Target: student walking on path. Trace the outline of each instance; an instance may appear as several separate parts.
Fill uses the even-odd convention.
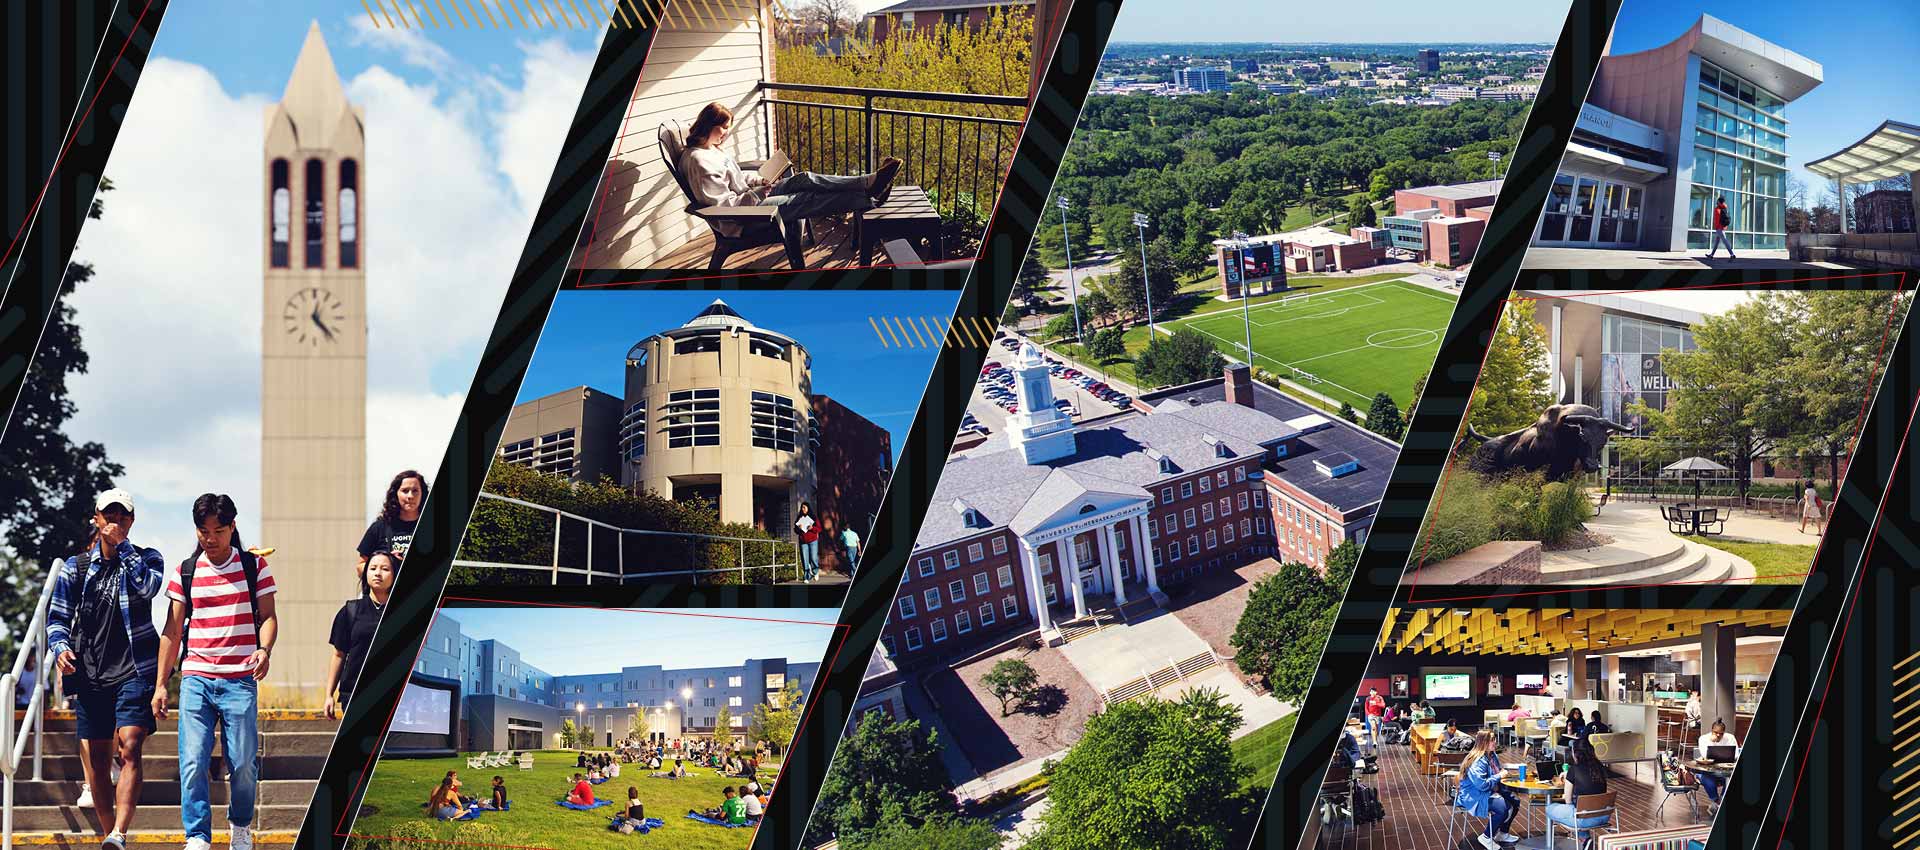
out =
[[[360,596],[343,604],[333,621],[329,641],[335,651],[325,690],[327,699],[324,709],[328,719],[341,716],[350,700],[365,661],[371,641],[389,597],[399,557],[389,552],[374,552],[366,564],[362,576]]]
[[[1806,524],[1811,521],[1815,524],[1816,534],[1823,534],[1824,516],[1825,506],[1812,482],[1808,480],[1802,492],[1799,531],[1804,533]]]
[[[170,676],[175,659],[180,658],[179,765],[185,850],[211,850],[210,764],[215,723],[221,726],[228,763],[230,850],[251,850],[258,774],[258,681],[266,676],[277,631],[274,597],[276,587],[266,561],[243,549],[234,525],[238,510],[228,496],[208,493],[196,499],[192,511],[199,546],[168,578],[166,592],[171,603],[159,653],[161,683]],[[165,719],[169,707],[164,686],[152,698],[153,718]]]
[[[363,573],[370,557],[376,553],[392,553],[396,556],[395,567],[399,567],[407,552],[429,490],[423,475],[415,470],[408,469],[397,474],[390,483],[380,512],[366,530],[357,548],[359,570]]]
[[[147,705],[156,689],[156,663],[161,644],[152,626],[151,604],[161,589],[165,563],[159,551],[134,545],[127,538],[135,517],[133,499],[125,490],[111,489],[97,495],[93,534],[83,552],[62,562],[56,573],[47,621],[48,648],[63,679],[63,688],[74,700],[85,787],[78,805],[94,807],[100,827],[110,826],[102,845],[105,850],[122,850],[139,798],[143,779],[141,763],[143,742],[157,727]]]
[[[1722,244],[1728,249],[1728,259],[1736,259],[1733,247],[1726,234],[1730,219],[1725,198],[1721,196],[1717,200],[1712,212],[1712,221],[1713,235],[1708,258],[1714,258]]]
[[[804,580],[810,582],[814,580],[819,572],[818,549],[821,526],[813,514],[809,502],[801,501],[798,516],[793,525],[799,552],[799,558]]]

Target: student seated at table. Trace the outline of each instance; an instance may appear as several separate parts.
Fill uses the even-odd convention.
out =
[[[1519,838],[1506,831],[1516,809],[1515,803],[1501,783],[1508,773],[1497,757],[1494,737],[1490,731],[1482,730],[1476,735],[1474,746],[1462,763],[1459,784],[1452,804],[1475,817],[1487,819],[1487,829],[1476,838],[1486,850],[1497,850],[1498,845],[1517,842]]]
[[[574,784],[566,799],[570,803],[581,806],[594,807],[595,801],[591,784],[587,781],[583,774],[575,773],[573,777]]]
[[[1431,720],[1435,718],[1436,714],[1433,708],[1424,699],[1415,703],[1411,709],[1410,713],[1415,722],[1423,722]]]
[[[1586,734],[1587,723],[1580,708],[1575,707],[1569,709],[1566,721],[1566,735],[1572,737],[1580,737]]]
[[[1611,733],[1611,727],[1604,722],[1602,714],[1598,711],[1595,711],[1591,719],[1586,723],[1586,734],[1589,735]]]
[[[730,786],[722,789],[724,798],[720,807],[707,809],[699,813],[704,816],[716,820],[720,820],[730,824],[747,824],[745,803],[740,798],[735,788]]]
[[[1344,729],[1339,740],[1334,762],[1339,765],[1344,757],[1347,766],[1356,772],[1365,772],[1366,764],[1358,738],[1366,732],[1357,719],[1349,719],[1348,724]]]
[[[430,795],[427,805],[428,816],[443,820],[459,817],[464,811],[457,794],[458,782],[450,772]]]
[[[1585,830],[1608,824],[1611,819],[1609,815],[1575,819],[1578,812],[1577,800],[1579,796],[1605,793],[1607,789],[1606,771],[1589,741],[1584,737],[1572,739],[1570,747],[1571,764],[1554,782],[1564,787],[1563,802],[1549,803],[1544,811],[1548,819],[1563,826]]]
[[[1456,720],[1448,720],[1437,749],[1443,752],[1466,752],[1472,749],[1474,737],[1467,734],[1458,727]]]
[[[1505,719],[1510,723],[1516,723],[1519,721],[1532,718],[1531,712],[1516,698],[1513,708],[1507,712]]]
[[[1739,744],[1737,738],[1728,732],[1723,720],[1716,719],[1710,727],[1710,732],[1699,737],[1697,758],[1704,760],[1708,758],[1709,747],[1735,747],[1737,756]],[[1709,800],[1717,804],[1720,800],[1723,778],[1705,771],[1697,771],[1697,777]]]

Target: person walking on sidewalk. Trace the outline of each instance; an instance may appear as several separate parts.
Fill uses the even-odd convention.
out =
[[[1725,245],[1728,251],[1728,259],[1735,259],[1734,250],[1726,234],[1730,221],[1726,199],[1722,195],[1717,201],[1712,211],[1712,221],[1713,235],[1708,258],[1714,258],[1720,246]]]
[[[858,562],[859,549],[861,544],[861,539],[852,526],[846,526],[841,533],[841,541],[846,551],[846,567],[850,576]]]
[[[171,675],[174,660],[180,657],[179,763],[185,850],[211,850],[210,764],[214,724],[222,726],[228,767],[230,850],[251,850],[258,771],[258,681],[266,675],[278,628],[274,604],[275,584],[265,560],[243,549],[234,525],[238,510],[228,496],[206,493],[191,507],[199,546],[168,578],[166,593],[171,602],[159,653],[161,683]],[[168,711],[167,691],[161,686],[152,697],[153,717],[164,720]]]
[[[152,626],[151,605],[163,585],[164,559],[157,550],[133,545],[127,537],[134,520],[133,498],[117,487],[97,495],[93,534],[85,550],[57,567],[47,621],[48,646],[75,708],[85,787],[80,806],[91,804],[105,833],[103,850],[123,850],[142,787],[142,746],[157,725],[145,707],[155,689],[159,641]]]
[[[813,515],[809,502],[801,501],[797,518],[793,525],[799,552],[799,558],[804,580],[811,583],[819,572],[818,551],[818,543],[822,527]]]
[[[336,614],[328,641],[335,651],[325,690],[327,698],[324,708],[327,718],[342,716],[358,681],[375,631],[389,597],[400,556],[390,552],[374,552],[366,563],[361,576],[361,593],[357,598],[347,601]]]

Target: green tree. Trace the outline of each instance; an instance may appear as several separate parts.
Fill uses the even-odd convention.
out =
[[[1091,335],[1087,348],[1088,355],[1101,365],[1125,357],[1124,329],[1115,327],[1097,331]]]
[[[1242,723],[1239,707],[1228,704],[1217,690],[1190,690],[1176,702],[1147,698],[1119,703],[1088,719],[1083,737],[1049,773],[1049,808],[1030,846],[1047,850],[1215,850],[1226,846],[1232,824],[1251,810],[1251,801],[1240,786],[1252,771],[1235,759],[1230,738]]]
[[[1009,716],[1012,705],[1025,703],[1039,685],[1038,674],[1029,663],[1022,659],[1007,658],[999,661],[982,677],[982,682],[994,696],[1000,700],[1001,717]]]
[[[1172,386],[1195,382],[1220,375],[1226,362],[1207,337],[1189,328],[1181,327],[1170,335],[1153,337],[1135,360],[1135,372],[1145,385],[1157,386]]]
[[[834,762],[823,783],[806,833],[809,846],[837,836],[845,843],[892,820],[915,827],[937,817],[955,814],[958,809],[942,764],[937,734],[915,720],[895,721],[884,712],[867,712],[839,745]]]
[[[767,742],[775,753],[783,753],[790,744],[795,733],[803,707],[804,694],[797,679],[789,677],[779,694],[769,701],[756,704],[750,714],[748,721],[749,735],[754,740]]]
[[[1374,226],[1377,222],[1377,214],[1370,201],[1361,196],[1357,196],[1349,201],[1347,225],[1351,227]]]
[[[1342,400],[1338,413],[1339,416],[1347,421],[1356,425],[1361,424],[1361,418],[1357,410],[1348,403]]]
[[[1534,321],[1532,302],[1508,302],[1495,330],[1471,402],[1471,425],[1482,434],[1492,437],[1533,424],[1544,409],[1555,402],[1551,389],[1549,355],[1543,329]]]
[[[940,815],[916,825],[897,819],[886,820],[880,827],[853,840],[842,840],[839,846],[847,850],[999,850],[1006,838],[987,821],[952,815]]]
[[[1367,429],[1397,442],[1401,439],[1405,429],[1405,425],[1398,408],[1389,394],[1381,392],[1376,394],[1363,426]]]
[[[583,747],[585,740],[583,732],[575,723],[574,719],[565,719],[559,732],[562,748],[571,749]]]
[[[1255,582],[1229,643],[1236,649],[1235,664],[1247,674],[1264,678],[1277,699],[1295,704],[1303,698],[1320,656],[1331,620],[1322,615],[1337,608],[1345,587],[1333,587],[1321,571],[1300,562],[1286,562],[1278,571]],[[1350,576],[1351,564],[1342,565]]]
[[[1100,323],[1112,320],[1115,316],[1116,304],[1100,290],[1105,287],[1100,283],[1106,279],[1103,277],[1087,283],[1079,299],[1079,305],[1084,328],[1090,328]]]
[[[1156,316],[1163,314],[1179,295],[1178,270],[1173,247],[1163,237],[1149,241],[1147,248],[1147,283],[1151,286],[1153,308]],[[1106,278],[1108,285],[1104,292],[1122,314],[1142,318],[1147,316],[1147,304],[1142,283],[1140,253],[1135,249],[1123,253],[1120,258],[1117,273]]]
[[[1688,351],[1662,350],[1662,368],[1674,385],[1662,411],[1640,404],[1631,405],[1628,412],[1646,419],[1652,439],[1621,441],[1622,454],[1636,459],[1657,462],[1690,453],[1713,455],[1732,468],[1743,499],[1746,495],[1753,460],[1767,455],[1781,436],[1791,433],[1800,414],[1794,369],[1781,367],[1801,356],[1794,349],[1798,299],[1778,293],[1763,292],[1723,313],[1706,317],[1691,328],[1696,348]]]
[[[1841,459],[1847,455],[1865,410],[1863,402],[1888,353],[1882,347],[1890,331],[1889,320],[1904,315],[1910,304],[1910,294],[1895,292],[1835,290],[1781,294],[1801,301],[1793,348],[1796,355],[1787,367],[1795,393],[1799,415],[1783,443],[1787,451],[1825,459],[1830,485],[1838,490]]]
[[[1422,398],[1427,384],[1428,373],[1421,373],[1414,382],[1409,403],[1405,417],[1410,421]]]
[[[83,518],[91,516],[93,495],[111,487],[125,469],[107,458],[107,449],[98,442],[75,442],[65,431],[77,408],[70,396],[69,377],[88,372],[89,361],[75,316],[73,292],[96,274],[91,264],[69,262],[61,296],[46,323],[0,443],[0,500],[0,526],[4,527],[7,552],[0,556],[0,616],[11,626],[0,629],[0,658],[13,659],[17,637],[31,620],[52,561],[73,555],[85,546],[92,528]],[[96,195],[87,217],[97,219],[103,214],[102,199]],[[103,178],[98,186],[101,193],[113,190],[112,182]]]
[[[1009,305],[1017,301],[1025,312],[1030,312],[1039,291],[1048,286],[1050,281],[1047,270],[1034,251],[1029,251],[1023,261],[1021,268],[1015,278]]]
[[[709,735],[710,740],[715,747],[723,751],[730,747],[733,737],[732,722],[734,718],[730,708],[721,705],[715,718],[715,724]]]
[[[1042,329],[1041,333],[1046,339],[1056,341],[1074,337],[1076,329],[1074,316],[1070,310],[1048,320]]]

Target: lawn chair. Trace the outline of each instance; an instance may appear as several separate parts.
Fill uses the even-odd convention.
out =
[[[690,182],[682,169],[681,158],[686,149],[686,132],[677,120],[668,120],[660,125],[657,135],[661,158],[686,199],[685,213],[700,219],[709,226],[715,244],[707,270],[720,271],[729,256],[740,251],[773,244],[782,244],[791,269],[797,270],[805,268],[801,237],[811,243],[811,227],[804,222],[799,224],[803,231],[787,238],[786,225],[779,215],[779,207],[770,205],[738,206],[705,205],[693,195]],[[742,171],[756,171],[761,162],[741,162]],[[735,229],[735,235],[728,236],[724,231]]]
[[[518,766],[519,770],[531,770],[534,766],[534,758],[532,752],[524,752],[519,755]]]
[[[510,762],[511,754],[503,751],[494,755],[488,759],[487,764],[488,768],[504,766]]]
[[[922,259],[911,243],[904,239],[892,239],[884,242],[883,247],[888,263],[896,268],[931,269],[937,270],[956,269],[965,269],[971,267],[972,260],[955,260],[929,263]]]
[[[483,752],[467,758],[466,763],[469,769],[479,770],[486,767],[486,759],[489,753]]]

